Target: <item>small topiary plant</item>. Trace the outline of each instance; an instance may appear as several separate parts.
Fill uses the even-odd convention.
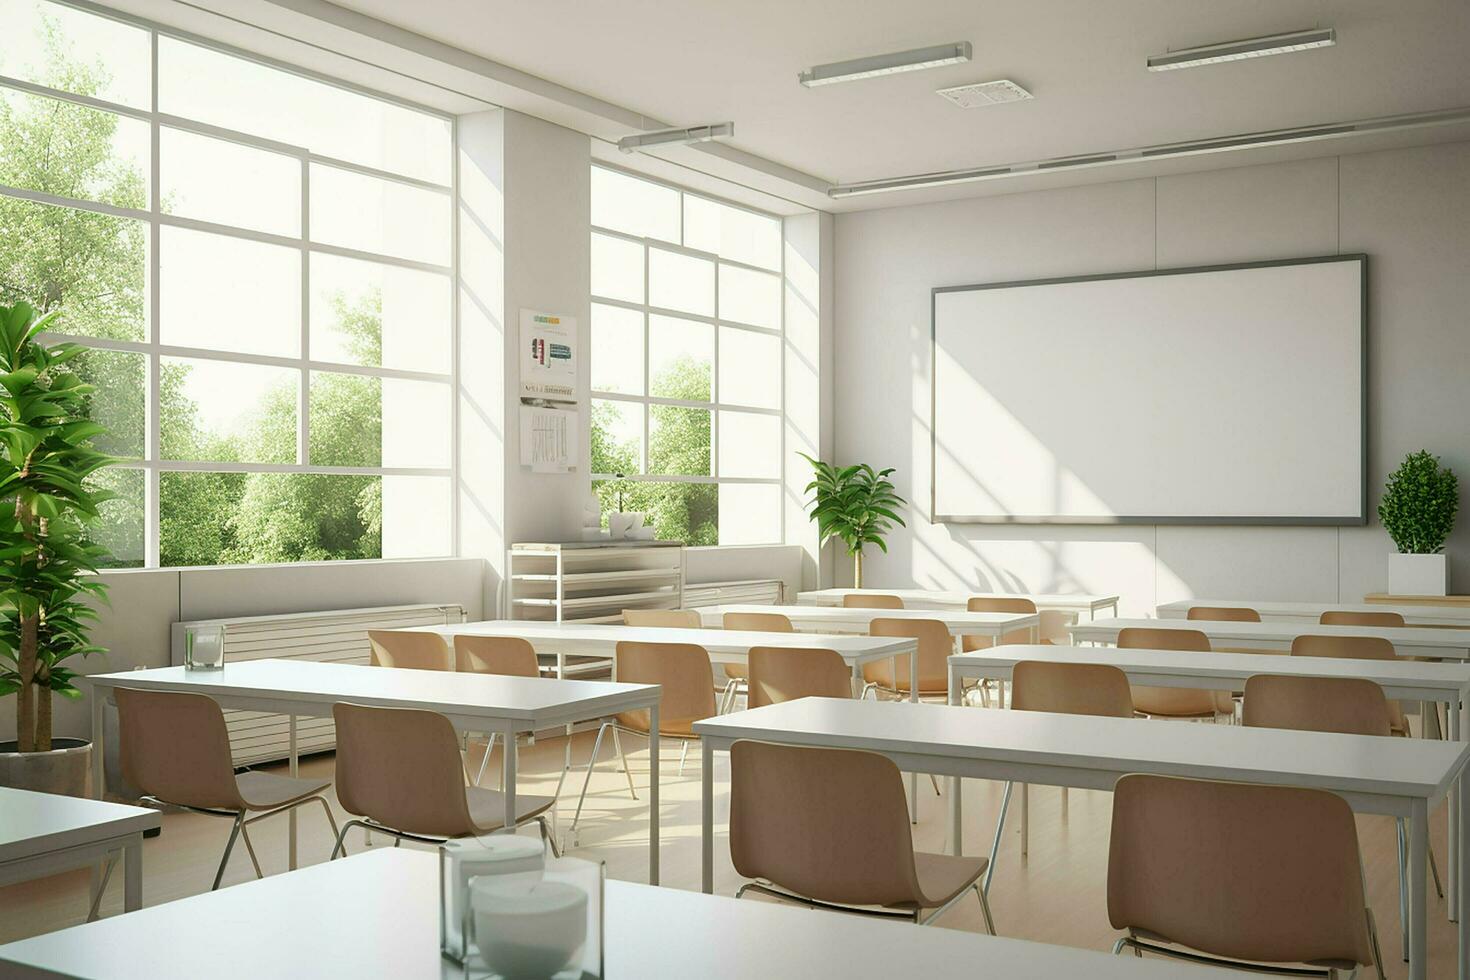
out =
[[[1378,510],[1379,518],[1400,552],[1410,554],[1434,554],[1440,551],[1452,530],[1458,507],[1458,481],[1453,471],[1440,465],[1439,458],[1422,450],[1408,455],[1399,468],[1389,476]]]

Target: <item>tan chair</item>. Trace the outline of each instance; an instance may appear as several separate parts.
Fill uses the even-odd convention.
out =
[[[524,638],[459,634],[453,637],[454,667],[456,672],[526,677],[540,677],[539,661],[532,645]],[[481,764],[473,782],[476,787],[480,785],[499,734],[491,732],[483,751]]]
[[[1239,622],[1261,622],[1261,617],[1256,610],[1245,607],[1217,607],[1198,606],[1189,608],[1186,619],[1193,621]]]
[[[343,825],[332,853],[334,860],[352,826],[408,840],[438,844],[448,839],[484,835],[505,829],[503,793],[465,785],[459,758],[459,740],[448,718],[431,711],[337,703],[332,707],[336,730],[336,787],[339,803],[356,818]],[[516,793],[516,823],[534,820],[554,855],[559,853],[544,816],[553,806],[555,798]]]
[[[869,635],[876,636],[915,638],[918,642],[918,695],[922,698],[948,698],[948,658],[954,651],[953,637],[942,621],[929,619],[900,619],[879,617],[870,621]],[[861,696],[866,697],[869,691],[907,698],[911,692],[909,654],[876,661],[865,664],[863,670],[865,686]]]
[[[904,785],[895,763],[880,755],[861,751],[790,746],[739,740],[731,746],[730,851],[736,872],[752,881],[739,888],[737,898],[749,890],[814,907],[906,918],[921,924],[931,923],[973,889],[979,898],[989,932],[996,931],[980,881],[988,865],[987,859],[914,852]]]
[[[785,615],[774,613],[727,612],[723,614],[722,623],[724,630],[734,630],[791,633],[795,631],[790,619]],[[726,713],[733,707],[742,689],[748,691],[749,670],[747,665],[735,664],[723,664],[723,669],[727,682],[723,690],[719,708],[721,713]]]
[[[1368,680],[1353,678],[1316,678],[1259,675],[1248,678],[1242,719],[1245,726],[1389,737],[1395,734],[1391,725],[1393,703],[1386,698],[1379,686]],[[1406,855],[1407,842],[1405,821],[1396,819],[1398,840],[1401,923],[1407,921]],[[1436,861],[1431,848],[1428,857],[1437,893],[1443,899],[1443,890]],[[1403,932],[1403,955],[1408,958],[1408,934],[1406,928]]]
[[[899,596],[884,594],[860,594],[848,593],[843,596],[843,607],[848,608],[899,609],[905,608],[903,601]]]
[[[1034,601],[1024,597],[998,596],[971,596],[967,602],[967,610],[971,612],[990,612],[1036,614],[1037,610]],[[965,652],[990,648],[998,643],[994,638],[975,636],[961,636],[961,647]],[[1030,642],[1029,630],[1020,630],[1005,634],[998,641],[1003,644],[1022,644]],[[985,680],[977,684],[983,704],[989,705]],[[1004,681],[994,682],[1003,707]],[[973,687],[967,694],[974,694]]]
[[[119,726],[120,760],[123,779],[143,792],[142,801],[158,806],[173,806],[193,812],[232,817],[234,822],[210,889],[218,889],[237,837],[243,837],[257,879],[264,876],[248,834],[248,825],[312,802],[321,803],[335,837],[338,828],[324,792],[331,784],[328,780],[304,779],[250,770],[235,774],[227,727],[218,703],[203,694],[147,691],[119,688],[115,692]]]
[[[625,683],[658,685],[662,688],[659,705],[659,734],[661,739],[670,738],[683,742],[678,773],[682,774],[689,744],[700,737],[691,730],[694,722],[716,716],[717,710],[711,685],[712,668],[708,653],[704,648],[692,644],[619,641],[615,649],[615,680]],[[605,731],[611,728],[615,737],[619,731],[646,736],[650,734],[650,716],[646,709],[619,714],[599,728],[584,783],[569,831],[575,833]],[[633,793],[633,780],[624,757],[623,766],[628,775],[629,789]],[[657,780],[660,774],[654,770],[649,777]]]
[[[1131,692],[1136,712],[1152,717],[1178,719],[1200,719],[1217,720],[1221,715],[1234,719],[1234,703],[1229,692],[1197,689],[1134,686]],[[1119,631],[1117,646],[1123,648],[1210,652],[1211,646],[1207,636],[1200,631],[1185,629],[1130,627]]]
[[[699,629],[703,627],[702,617],[697,610],[641,609],[626,609],[622,613],[624,626],[634,627],[675,628]]]
[[[1291,655],[1343,659],[1398,660],[1392,642],[1380,637],[1303,635],[1292,639]],[[1391,699],[1388,703],[1392,734],[1407,737],[1412,733],[1399,701]]]
[[[1390,628],[1406,626],[1404,617],[1399,612],[1385,611],[1324,611],[1319,618],[1319,625],[1361,626]]]
[[[1329,977],[1373,963],[1383,975],[1375,925],[1367,904],[1355,819],[1343,798],[1324,791],[1133,774],[1121,777],[1114,788],[1107,894],[1109,919],[1114,928],[1128,932],[1113,946],[1116,954],[1127,948],[1195,961],[1250,966],[1260,963],[1309,963]]]
[[[752,708],[807,697],[852,698],[852,673],[842,658],[835,650],[812,648],[754,647],[749,652],[750,675],[748,705]]]
[[[1119,668],[1103,664],[1069,664],[1038,661],[1020,661],[1013,668],[1011,709],[1018,710],[1133,719],[1135,715],[1131,692],[1126,675]],[[986,879],[986,891],[995,863],[1012,791],[1012,783],[1007,780],[991,852],[991,870]],[[1029,854],[1029,786],[1022,783],[1022,855]],[[1063,807],[1067,798],[1067,787],[1062,787]]]
[[[401,630],[369,630],[367,634],[370,644],[372,665],[393,668],[447,671],[454,670],[453,654],[442,636],[436,633]]]

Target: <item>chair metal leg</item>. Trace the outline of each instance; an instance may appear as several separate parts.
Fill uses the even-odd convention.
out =
[[[491,732],[489,736],[489,739],[485,746],[481,764],[477,773],[474,779],[474,785],[479,787],[487,766],[497,740],[498,733]]]
[[[544,816],[538,816],[535,820],[538,826],[543,844],[550,849],[554,858],[560,858],[562,854]]]
[[[985,892],[978,882],[973,886],[980,901],[983,915],[988,932],[992,935],[997,935],[992,915]]]
[[[340,833],[335,818],[330,807],[324,796],[315,797],[322,805],[334,838]],[[344,858],[347,854],[344,843],[342,849]]]
[[[353,819],[343,824],[339,832],[333,849],[328,860],[335,860],[339,851],[345,852],[344,842],[347,832],[354,827],[360,827],[366,831],[370,831],[370,825],[363,820]]]
[[[242,809],[235,817],[225,849],[219,864],[211,887],[211,891],[217,890],[220,885],[224,871],[233,848],[236,839],[239,835],[245,818],[245,813]]]
[[[109,855],[95,894],[92,899],[86,921],[90,922],[98,920],[102,897],[107,887],[112,873],[122,852],[114,852]]]
[[[614,724],[612,731],[614,747],[623,771],[626,775],[631,799],[637,800],[636,792],[631,774],[631,769],[628,763],[622,746],[618,729]]]
[[[248,832],[248,821],[241,823],[241,835],[246,847],[249,856],[258,879],[262,879],[264,876]]]
[[[934,792],[938,796],[942,795],[936,776],[932,772],[929,775]]]
[[[987,867],[983,881],[983,890],[987,895],[996,864],[999,846],[1012,791],[1013,784],[1008,781],[1005,787],[1001,809],[998,818]]]
[[[689,741],[685,740],[682,747],[679,762],[678,775],[682,776],[683,774],[689,746]]]
[[[1376,923],[1371,909],[1365,909],[1371,949],[1377,974],[1378,980],[1386,980]]]
[[[590,784],[590,780],[598,758],[604,735],[608,729],[613,727],[610,723],[603,723],[599,728],[587,766],[584,782],[573,818],[569,827],[569,833],[574,835]]]
[[[1431,844],[1426,846],[1427,856],[1433,882],[1439,899],[1443,900],[1445,896],[1435,855]]]

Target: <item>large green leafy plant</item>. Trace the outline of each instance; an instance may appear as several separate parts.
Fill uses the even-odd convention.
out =
[[[1399,468],[1389,476],[1378,510],[1379,517],[1401,554],[1432,554],[1440,551],[1452,530],[1458,507],[1458,481],[1453,471],[1440,465],[1439,458],[1423,450],[1408,455]]]
[[[854,587],[862,588],[863,547],[872,543],[887,553],[884,537],[896,524],[907,526],[896,510],[907,502],[898,495],[887,477],[896,471],[892,468],[876,471],[869,464],[857,464],[841,468],[800,453],[813,467],[815,477],[804,489],[813,495],[811,517],[818,524],[820,544],[836,538],[842,541],[854,562]]]
[[[88,399],[96,389],[81,380],[68,364],[87,349],[72,343],[48,344],[37,338],[56,314],[41,316],[26,302],[0,308],[0,694],[18,694],[17,745],[20,752],[49,751],[52,739],[52,695],[80,698],[68,661],[98,651],[87,634],[97,615],[87,597],[104,598],[105,588],[95,573],[107,550],[87,540],[87,526],[98,517],[98,505],[113,495],[88,488],[87,479],[114,460],[92,448],[92,440],[107,430],[87,418]]]

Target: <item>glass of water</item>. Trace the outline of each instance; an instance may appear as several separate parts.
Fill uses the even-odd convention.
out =
[[[225,647],[225,628],[224,624],[195,627],[187,630],[185,646],[185,668],[191,670],[219,670],[223,668]]]

